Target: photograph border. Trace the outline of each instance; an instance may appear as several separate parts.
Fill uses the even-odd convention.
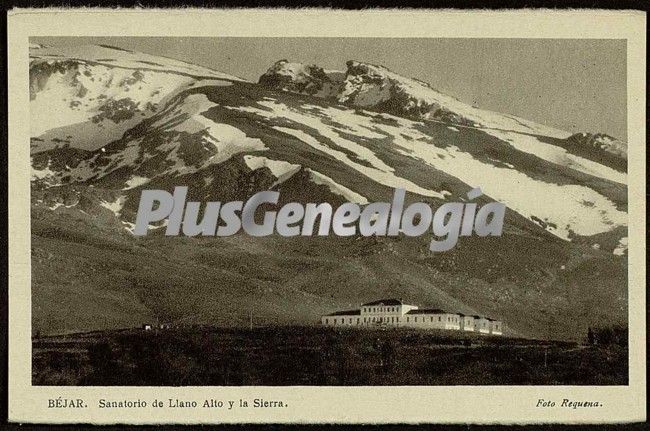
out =
[[[9,417],[11,421],[38,423],[222,423],[544,423],[552,422],[585,423],[637,422],[645,419],[646,380],[645,273],[645,190],[645,51],[645,13],[633,11],[423,11],[401,10],[346,11],[317,9],[295,10],[210,10],[186,9],[172,12],[168,10],[13,10],[8,19],[9,122],[8,138],[9,278],[8,365]],[[33,387],[31,381],[31,343],[29,141],[28,40],[30,36],[117,36],[181,36],[350,37],[394,37],[623,38],[628,40],[628,123],[629,309],[629,386],[515,386],[345,387]],[[217,397],[236,399],[242,397],[286,400],[289,407],[283,410],[248,412],[245,416],[224,412],[206,414],[202,411],[149,411],[82,409],[52,409],[47,407],[48,399],[84,397],[93,406],[99,398]],[[603,401],[603,407],[596,410],[540,409],[534,405],[541,398]],[[461,394],[465,404],[459,407],[455,401]],[[289,29],[280,25],[287,22],[293,23]]]

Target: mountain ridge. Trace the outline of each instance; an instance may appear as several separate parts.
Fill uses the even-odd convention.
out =
[[[133,319],[153,316],[219,324],[228,320],[205,307],[222,307],[238,323],[261,294],[268,303],[259,314],[266,322],[314,322],[319,314],[380,296],[404,296],[427,305],[490,314],[503,319],[513,334],[534,336],[548,332],[538,310],[545,310],[557,319],[556,331],[564,337],[579,337],[585,320],[624,319],[626,309],[624,284],[627,234],[627,196],[625,169],[618,155],[603,159],[598,137],[586,138],[577,152],[567,141],[571,134],[537,135],[494,127],[517,122],[508,116],[493,116],[462,106],[459,113],[488,123],[463,124],[409,115],[381,111],[387,99],[362,107],[358,105],[385,83],[400,90],[423,85],[383,74],[371,83],[358,63],[347,91],[332,85],[347,98],[342,101],[303,91],[291,91],[292,76],[256,84],[226,77],[177,78],[168,83],[151,70],[121,74],[104,64],[51,70],[43,77],[42,62],[78,61],[59,56],[56,61],[37,54],[31,78],[47,84],[34,86],[31,118],[34,128],[32,155],[32,213],[37,256],[53,256],[35,263],[34,289],[46,298],[74,295],[74,285],[109,309],[101,312],[113,326],[135,321],[114,313],[111,296],[138,306]],[[335,206],[351,199],[363,203],[386,200],[393,188],[406,188],[408,201],[423,201],[435,206],[447,201],[466,201],[466,192],[479,185],[486,195],[478,201],[499,200],[508,206],[503,239],[465,238],[454,251],[437,256],[427,250],[428,239],[353,238],[341,241],[332,238],[258,239],[238,235],[229,239],[165,238],[163,225],[154,225],[145,239],[130,236],[142,188],[172,190],[175,185],[189,185],[192,200],[242,200],[263,189],[279,190],[282,202],[330,202]],[[41,331],[68,331],[73,322],[40,298],[33,313]],[[171,285],[132,266],[142,252],[153,269],[156,255],[193,283],[170,274]],[[45,124],[45,115],[65,100],[66,114],[71,95],[83,104],[93,97],[79,117],[61,116],[63,122]],[[183,269],[184,262],[199,260],[208,264],[213,291]],[[98,272],[102,268],[112,275],[89,287],[89,276],[66,267],[66,256]],[[106,250],[119,250],[114,269],[104,263]],[[302,90],[311,86],[314,70],[291,66],[294,73],[309,72]],[[128,103],[113,105],[142,84],[143,90]],[[585,319],[575,323],[563,314],[577,309]],[[546,128],[526,122],[518,127],[539,133]],[[113,78],[110,85],[90,85],[106,74]],[[61,128],[92,139],[62,136]],[[190,303],[202,309],[202,317],[192,317]],[[97,123],[116,128],[111,134],[101,131]],[[323,74],[341,80],[340,72],[323,70]],[[262,266],[255,271],[246,261],[252,259]],[[95,114],[108,111],[99,122],[91,121]],[[81,96],[77,78],[88,91]],[[89,258],[73,250],[80,246]],[[140,54],[128,53],[129,63]],[[145,108],[154,99],[156,110]],[[52,143],[52,137],[71,141]],[[81,319],[95,326],[90,316]],[[299,297],[308,302],[300,309]]]
[[[364,91],[359,88],[364,83],[370,83],[374,81],[382,86],[382,91],[393,91],[391,84],[396,82],[408,87],[401,95],[410,96],[411,100],[401,102],[412,106],[400,107],[397,111],[411,118],[426,119],[432,115],[431,101],[426,98],[435,100],[435,96],[413,94],[418,90],[413,88],[419,86],[434,93],[438,93],[438,97],[442,96],[441,92],[437,90],[429,83],[417,78],[406,78],[398,75],[385,66],[354,60],[346,61],[347,71],[327,71],[315,64],[307,65],[282,59],[276,62],[261,76],[258,82],[263,85],[273,88],[313,95],[317,97],[332,98],[344,103],[349,102],[353,106],[363,107],[367,108],[386,101],[387,95],[377,95],[376,100],[366,100],[356,101],[353,92]],[[571,133],[547,126],[537,125],[548,137],[553,133],[562,138],[568,138]],[[322,94],[318,93],[318,85],[324,82],[329,81],[339,84],[338,92],[326,91]],[[446,96],[447,101],[452,100],[464,110],[472,110],[488,112],[466,104],[452,96]],[[459,116],[450,121],[470,126],[475,118],[463,118]],[[532,122],[510,114],[500,114],[519,122],[523,126]],[[525,130],[511,128],[506,130],[524,132]],[[597,136],[608,136],[601,133],[590,133]],[[333,74],[337,74],[336,78],[332,79]],[[444,110],[445,106],[437,107]]]

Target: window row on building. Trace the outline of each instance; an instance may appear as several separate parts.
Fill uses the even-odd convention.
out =
[[[453,313],[438,309],[421,309],[416,306],[403,303],[401,299],[387,299],[364,304],[359,309],[337,312],[322,316],[321,323],[326,326],[343,327],[409,327],[427,329],[436,329],[457,330],[487,334],[502,335],[503,331],[503,325],[501,321],[478,315],[467,315],[460,313]]]

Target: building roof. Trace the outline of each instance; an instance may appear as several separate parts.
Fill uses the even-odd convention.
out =
[[[401,299],[398,299],[392,298],[390,299],[383,299],[362,304],[362,306],[384,305],[393,306],[398,305],[402,305],[403,303]]]
[[[416,310],[411,310],[406,313],[407,314],[449,314],[445,311],[440,309],[414,309]]]
[[[359,309],[354,310],[339,311],[328,314],[325,316],[351,316],[360,315],[361,313]]]

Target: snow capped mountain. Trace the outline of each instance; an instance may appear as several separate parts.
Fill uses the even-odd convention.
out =
[[[266,71],[259,79],[259,84],[272,88],[315,96],[323,98],[337,98],[345,82],[345,72],[339,71],[329,71],[315,65],[306,65],[299,63],[291,63],[286,60],[279,60]]]
[[[204,67],[171,58],[156,56],[107,45],[91,45],[61,46],[53,47],[40,44],[31,44],[30,49],[30,65],[44,63],[54,64],[63,61],[71,61],[86,64],[99,64],[114,68],[130,69],[143,71],[148,70],[189,76],[194,78],[215,79],[223,79],[231,81],[244,81],[243,79]]]
[[[347,70],[342,78],[342,71],[334,75],[326,73],[316,65],[307,66],[282,60],[273,65],[260,79],[260,84],[279,89],[334,99],[351,106],[376,110],[400,116],[418,119],[438,120],[461,125],[505,130],[563,138],[568,138],[569,133],[512,116],[478,109],[437,91],[428,84],[416,79],[403,77],[384,67],[351,60],[347,62]],[[323,91],[319,88],[330,82],[334,82],[340,85],[327,87],[329,91]]]
[[[520,150],[524,148],[542,148],[537,154],[550,161],[564,160],[565,164],[581,170],[586,173],[593,173],[602,169],[573,156],[590,159],[610,167],[622,168],[619,173],[606,169],[608,178],[618,182],[625,183],[626,157],[626,143],[602,134],[574,134],[539,124],[511,115],[496,113],[471,106],[432,88],[428,83],[398,75],[384,67],[355,61],[348,61],[345,77],[341,77],[342,72],[327,74],[316,65],[307,66],[282,60],[273,65],[260,79],[260,84],[276,89],[327,98],[351,106],[383,112],[412,119],[444,122],[455,126],[476,128],[508,142]],[[549,139],[555,140],[554,145],[564,147],[566,150],[552,149],[544,142]],[[580,146],[595,150],[587,153]]]
[[[84,149],[95,149],[120,138],[123,133],[155,113],[164,100],[178,91],[213,80],[238,81],[242,79],[205,68],[170,59],[132,52],[106,46],[48,47],[33,44],[30,48],[30,97],[32,152],[67,146]]]
[[[587,158],[568,152],[566,148],[545,142],[537,135],[499,129],[482,117],[483,125],[467,127],[457,123],[451,128],[437,122],[416,121],[391,114],[373,112],[379,105],[377,101],[369,104],[373,111],[361,111],[338,105],[331,105],[263,92],[251,84],[211,80],[208,86],[187,85],[183,92],[174,80],[172,93],[157,97],[150,111],[128,117],[139,126],[125,130],[120,138],[102,133],[107,142],[78,163],[67,163],[64,170],[51,171],[55,156],[35,164],[34,177],[51,185],[95,181],[120,180],[119,188],[138,189],[132,186],[135,177],[141,186],[154,179],[200,174],[232,159],[241,159],[241,155],[270,152],[281,155],[281,160],[333,178],[340,189],[349,189],[367,197],[369,188],[403,188],[416,195],[442,200],[451,194],[459,197],[465,190],[478,185],[492,198],[506,203],[510,209],[559,237],[568,240],[575,236],[585,237],[608,232],[628,224],[622,188],[613,184],[625,184],[625,173]],[[380,83],[365,84],[369,76],[391,83],[392,88],[426,87],[411,80],[397,80],[396,75],[380,68],[350,62],[346,83],[339,99],[357,105],[368,103],[369,88],[381,88]],[[282,60],[271,67],[287,73],[285,84],[298,80],[304,91],[313,83],[312,77],[327,77],[323,70],[312,66],[302,68]],[[295,151],[287,151],[289,141],[302,151],[307,150],[333,161],[336,167],[320,173],[322,161],[300,160]],[[97,124],[119,124],[121,118],[134,114],[132,106],[141,106],[139,101],[127,106],[118,107]],[[126,91],[143,80],[142,71],[130,72],[113,91]],[[77,72],[74,76],[81,88],[96,88],[88,84],[98,75]],[[49,91],[71,88],[67,81],[55,81],[57,85],[48,86]],[[395,168],[411,165],[409,171]],[[89,89],[84,96],[97,94]],[[349,91],[355,84],[360,91]],[[158,106],[165,96],[165,105]],[[392,166],[389,160],[400,162]],[[179,75],[165,74],[176,79]]]
[[[485,195],[478,201],[499,200],[507,205],[505,235],[495,240],[465,238],[454,252],[432,258],[424,241],[359,238],[343,243],[327,239],[317,243],[234,238],[213,240],[245,260],[262,251],[282,258],[280,276],[267,267],[269,279],[283,279],[273,290],[294,289],[312,298],[316,310],[333,297],[355,299],[363,285],[335,279],[320,291],[309,290],[312,282],[284,267],[298,261],[307,268],[313,263],[306,256],[318,256],[314,279],[322,282],[341,259],[356,269],[352,280],[367,277],[391,295],[396,294],[387,283],[393,276],[382,271],[390,258],[400,262],[394,269],[412,266],[422,279],[412,279],[415,286],[427,284],[427,292],[400,284],[400,289],[470,312],[487,309],[497,316],[508,315],[521,334],[536,333],[541,323],[527,322],[517,304],[527,301],[531,307],[549,307],[549,297],[567,309],[575,305],[561,293],[566,283],[595,288],[590,307],[601,313],[620,313],[625,307],[625,294],[611,289],[611,282],[624,274],[627,239],[627,202],[625,144],[603,135],[576,136],[511,116],[473,108],[416,80],[405,78],[379,66],[349,61],[346,73],[282,61],[275,63],[256,83],[184,63],[106,47],[35,48],[31,54],[32,186],[33,217],[46,233],[54,229],[80,229],[92,236],[93,229],[137,247],[150,247],[165,225],[151,225],[154,238],[141,240],[130,236],[142,188],[171,190],[180,184],[189,186],[188,199],[222,201],[245,199],[264,189],[280,190],[281,202],[367,203],[389,201],[395,188],[406,189],[408,201],[425,201],[435,207],[445,202],[467,201],[467,192],[479,186]],[[201,250],[205,243],[191,242],[184,254]],[[444,285],[461,286],[455,295],[428,280]]]

